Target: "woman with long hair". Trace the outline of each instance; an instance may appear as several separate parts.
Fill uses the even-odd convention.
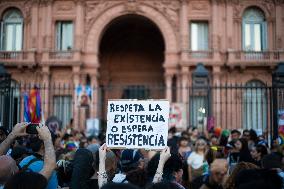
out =
[[[207,143],[205,139],[201,138],[200,138],[196,141],[194,151],[190,154],[187,160],[188,168],[188,176],[189,182],[192,182],[194,178],[198,177],[207,172],[208,172],[208,164],[206,163],[205,156],[207,149]]]

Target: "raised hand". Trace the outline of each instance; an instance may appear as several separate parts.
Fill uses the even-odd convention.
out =
[[[107,147],[105,143],[99,148],[99,160],[105,162],[106,158]]]
[[[16,137],[24,136],[28,135],[26,132],[26,127],[30,124],[26,122],[20,122],[22,123],[17,123],[14,127],[11,134],[12,134]]]
[[[165,147],[167,148],[163,149],[160,155],[160,162],[161,160],[164,164],[171,156],[170,149],[169,147]]]
[[[51,140],[51,134],[47,126],[45,126],[42,124],[40,124],[39,127],[36,127],[38,134],[41,140],[46,141]]]

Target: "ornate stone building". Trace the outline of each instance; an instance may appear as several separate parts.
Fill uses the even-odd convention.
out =
[[[202,62],[209,72],[209,84],[213,86],[227,83],[271,85],[271,74],[279,62],[284,60],[284,0],[279,0],[0,0],[1,28],[1,41],[0,61],[12,75],[15,83],[39,83],[46,88],[42,93],[44,103],[43,106],[45,117],[56,113],[62,101],[72,104],[61,109],[61,118],[66,120],[73,117],[75,126],[83,128],[86,117],[103,118],[105,111],[104,104],[108,98],[130,98],[138,96],[132,93],[132,87],[136,88],[141,98],[165,98],[171,101],[185,104],[189,107],[191,101],[190,92],[192,84],[192,74],[196,67],[197,63]],[[225,127],[242,127],[241,116],[232,116],[235,110],[226,110],[231,112],[231,117],[222,118],[222,105],[213,102],[212,109],[215,125]],[[91,85],[91,98],[87,111],[79,103],[75,89],[69,90],[62,88],[52,88],[53,84],[65,86]],[[190,108],[186,108],[188,124],[194,124],[191,112]],[[221,92],[215,91],[212,98],[216,101],[222,97]],[[234,106],[241,112],[243,107]],[[68,117],[64,117],[66,112],[70,112]],[[23,110],[21,102],[19,110]],[[112,91],[107,90],[110,85]]]

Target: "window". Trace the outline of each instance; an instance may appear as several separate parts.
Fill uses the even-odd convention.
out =
[[[129,86],[128,86],[123,90],[122,99],[146,99],[150,98],[150,93],[149,88],[148,90],[145,86],[141,85],[131,85]]]
[[[23,34],[23,19],[22,15],[20,11],[16,9],[10,9],[4,13],[1,23],[1,50],[10,51],[18,51],[22,50]]]
[[[256,80],[248,82],[245,86],[245,89],[243,99],[243,127],[247,129],[261,129],[264,131],[267,125],[267,105],[265,91],[265,85],[261,82]]]
[[[191,25],[191,50],[194,51],[204,51],[208,50],[208,23],[204,22],[192,22]]]
[[[62,122],[62,126],[64,127],[68,124],[72,117],[72,96],[55,96],[54,99],[54,112],[53,112],[55,116],[59,118]]]
[[[263,12],[257,8],[249,8],[244,12],[243,19],[243,49],[247,51],[261,51],[266,49],[267,42],[266,40],[267,32],[267,28],[265,18]]]
[[[205,96],[191,96],[190,99],[190,124],[196,127],[203,128],[205,121],[204,119],[208,116],[208,104],[207,97]]]
[[[56,23],[56,49],[62,51],[71,50],[73,47],[73,22],[71,21],[60,21]]]

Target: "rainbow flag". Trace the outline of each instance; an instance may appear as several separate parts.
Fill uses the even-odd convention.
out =
[[[40,123],[41,119],[41,99],[39,89],[35,88],[28,93],[25,93],[24,96],[24,118],[26,122],[36,123]]]

